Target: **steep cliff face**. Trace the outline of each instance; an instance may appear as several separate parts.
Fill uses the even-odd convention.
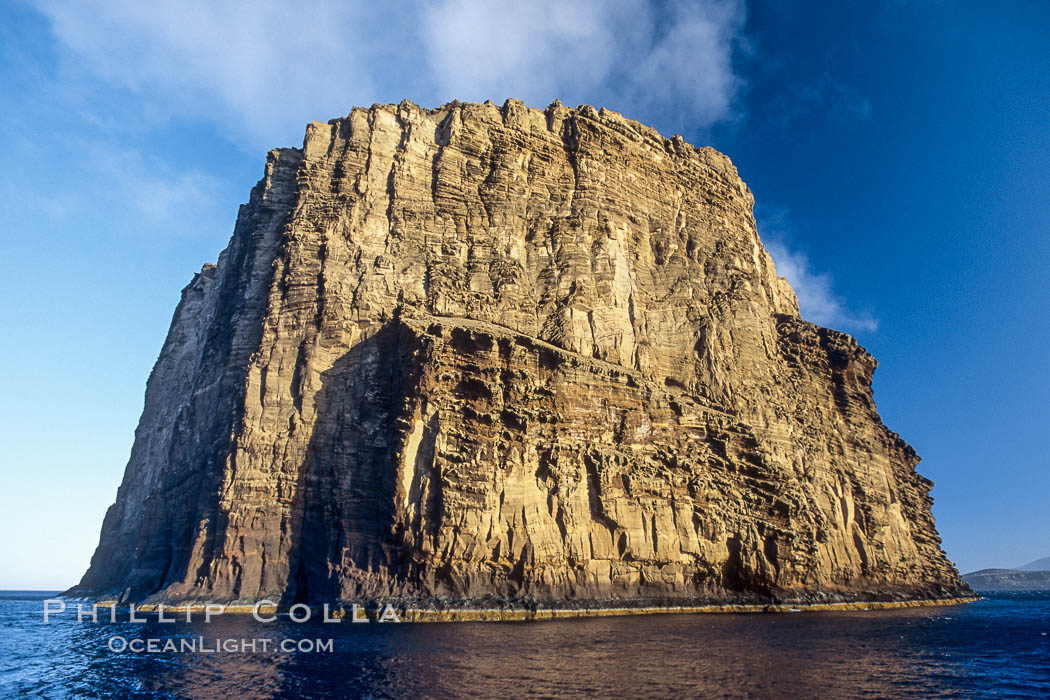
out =
[[[965,589],[940,548],[930,509],[929,482],[914,471],[919,457],[881,423],[871,397],[874,361],[851,337],[800,320],[795,296],[758,240],[750,193],[725,155],[669,138],[609,111],[553,105],[541,112],[510,100],[503,106],[453,103],[429,112],[408,103],[355,110],[346,118],[308,126],[304,148],[273,151],[225,252],[187,286],[147,389],[146,404],[122,487],[105,520],[100,545],[77,592],[134,599],[331,601],[397,596],[404,600],[487,601],[733,600],[951,597]]]

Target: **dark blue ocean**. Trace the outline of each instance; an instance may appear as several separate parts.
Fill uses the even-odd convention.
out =
[[[299,625],[285,619],[263,625],[244,615],[224,615],[211,621],[172,624],[116,622],[78,623],[70,611],[42,624],[43,592],[2,592],[0,600],[0,697],[87,698],[572,697],[914,697],[1050,697],[1050,594],[986,594],[986,600],[961,606],[868,612],[805,612],[781,614],[665,615],[518,623],[325,624],[317,618]],[[138,644],[198,644],[197,651],[112,651],[139,638]],[[257,651],[212,651],[217,645],[241,645],[254,640]]]

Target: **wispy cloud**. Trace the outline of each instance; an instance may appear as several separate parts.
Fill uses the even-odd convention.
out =
[[[872,107],[870,100],[854,87],[836,79],[829,73],[824,73],[818,78],[810,82],[800,82],[785,88],[783,94],[768,107],[768,113],[773,122],[783,129],[790,126],[792,122],[803,117],[808,118],[817,115],[826,122],[846,123],[867,120],[871,117]]]
[[[739,0],[707,0],[661,4],[637,0],[614,2],[589,0],[567,3],[556,0],[500,5],[482,0],[449,0],[428,6],[423,15],[422,34],[427,50],[427,63],[443,93],[477,99],[517,96],[538,105],[556,96],[570,103],[587,102],[605,105],[638,118],[654,118],[668,111],[681,114],[684,120],[678,127],[702,128],[732,116],[732,104],[741,82],[731,65],[734,47],[741,35],[747,8]]]
[[[161,159],[144,153],[138,149],[84,142],[78,148],[83,157],[90,159],[95,176],[103,178],[120,193],[120,199],[129,204],[140,229],[147,230],[181,219],[190,223],[204,221],[212,223],[221,218],[224,225],[228,224],[229,214],[216,211],[214,193],[227,188],[220,178],[195,170],[182,171],[173,169]]]
[[[759,227],[763,243],[774,260],[777,274],[787,279],[797,295],[801,314],[804,319],[827,327],[857,331],[874,332],[879,328],[879,321],[869,314],[850,309],[846,301],[834,291],[832,275],[815,270],[806,253],[789,247],[790,233],[784,212],[778,212],[759,220]]]
[[[249,5],[231,0],[202,3],[131,3],[120,0],[42,0],[39,7],[49,17],[69,73],[82,73],[131,92],[135,110],[155,117],[167,114],[216,122],[253,148],[297,141],[306,122],[345,114],[351,106],[409,98],[426,105],[454,99],[482,100],[515,97],[541,107],[557,97],[570,104],[585,102],[622,111],[637,118],[664,121],[661,126],[689,133],[730,117],[740,81],[733,69],[733,49],[741,34],[746,13],[743,0],[701,0],[658,3],[647,0],[499,3],[477,0],[420,0],[397,4],[325,2],[290,4],[276,0],[260,0]]]
[[[76,116],[56,116],[66,104],[56,99],[49,110],[34,109],[8,114],[10,129],[3,140],[8,159],[17,166],[0,176],[0,192],[16,204],[16,213],[30,221],[34,215],[61,229],[78,229],[87,221],[106,220],[106,235],[136,235],[145,233],[181,236],[217,231],[226,234],[235,212],[229,210],[229,203],[243,196],[221,177],[195,167],[180,167],[113,132],[112,127],[78,120]],[[31,117],[45,117],[45,130],[25,124]]]
[[[374,70],[388,55],[378,44],[382,37],[370,31],[377,22],[367,3],[210,2],[204,3],[158,2],[140,3],[117,0],[44,0],[40,6],[50,20],[69,74],[82,74],[128,90],[134,99],[128,102],[134,117],[171,115],[221,123],[236,140],[250,140],[255,148],[261,138],[272,142],[266,145],[285,145],[291,137],[298,140],[307,121],[343,114],[353,101],[366,99],[375,92]],[[398,25],[396,12],[385,18],[389,32]]]

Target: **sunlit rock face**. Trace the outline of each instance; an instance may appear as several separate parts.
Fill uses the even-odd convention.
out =
[[[849,336],[801,320],[793,291],[777,273],[756,232],[751,193],[723,154],[670,138],[606,110],[553,105],[541,111],[510,100],[504,105],[454,103],[429,111],[407,102],[353,110],[348,117],[308,126],[303,149],[275,149],[216,266],[207,264],[184,291],[148,388],[130,462],[89,570],[75,592],[134,600],[349,601],[384,598],[446,605],[568,603],[600,606],[615,601],[801,601],[946,598],[965,591],[934,530],[928,480],[917,474],[915,451],[882,424],[871,397],[874,359]]]

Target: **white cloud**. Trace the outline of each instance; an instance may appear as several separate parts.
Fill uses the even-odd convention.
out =
[[[179,116],[227,122],[229,131],[247,133],[249,138],[270,138],[282,143],[293,133],[297,141],[307,120],[345,113],[350,101],[365,99],[373,90],[371,71],[361,67],[385,58],[382,51],[372,53],[378,38],[367,30],[374,22],[368,5],[347,3],[211,2],[207,3],[44,0],[41,6],[52,22],[54,33],[67,54],[69,69],[86,71],[131,91],[148,108],[161,108]]]
[[[568,93],[583,93],[606,80],[618,53],[629,49],[632,37],[628,34],[624,45],[617,45],[616,35],[628,22],[630,5],[642,24],[649,25],[648,8],[645,3],[604,3],[599,0],[585,0],[569,3],[552,0],[504,4],[475,0],[445,0],[424,6],[419,27],[425,49],[426,61],[441,92],[467,101],[513,97],[542,106],[557,96],[568,102],[575,98]]]
[[[504,7],[481,0],[450,0],[427,7],[422,23],[429,64],[444,93],[471,99],[517,97],[541,106],[555,96],[569,103],[589,102],[651,120],[659,110],[679,110],[693,127],[704,127],[731,116],[731,104],[740,83],[732,68],[732,53],[746,14],[744,3],[731,0],[671,3],[660,10],[654,4],[640,0],[613,2],[582,0],[572,3],[550,0]]]
[[[672,5],[670,15],[671,26],[665,35],[654,41],[648,54],[627,72],[635,94],[634,100],[656,107],[670,106],[690,113],[693,119],[705,126],[732,116],[732,102],[742,82],[734,72],[731,61],[734,44],[740,37],[746,13],[743,2],[722,1],[699,3],[678,2]]]
[[[732,68],[732,55],[747,13],[742,0],[701,0],[660,4],[645,0],[499,3],[480,0],[416,0],[400,4],[325,2],[291,4],[280,0],[140,3],[117,0],[41,0],[39,7],[49,17],[71,74],[82,72],[129,91],[138,101],[130,118],[163,113],[218,123],[236,139],[254,148],[298,141],[306,122],[344,115],[351,106],[406,98],[431,106],[453,99],[475,100],[517,98],[542,107],[557,97],[570,104],[586,102],[652,121],[672,109],[674,117],[663,116],[663,126],[688,131],[731,117],[739,81]]]
[[[797,295],[801,314],[804,319],[826,327],[859,331],[874,332],[878,330],[879,324],[877,319],[868,314],[855,312],[849,308],[844,300],[834,291],[832,277],[826,273],[815,271],[805,253],[790,248],[785,242],[784,215],[780,213],[772,217],[772,221],[760,222],[759,226],[763,244],[774,260],[777,274],[787,279]]]

